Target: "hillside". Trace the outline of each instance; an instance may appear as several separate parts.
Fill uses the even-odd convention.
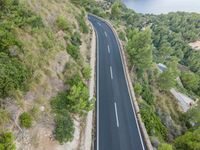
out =
[[[90,48],[90,30],[86,18],[85,10],[72,4],[69,0],[50,0],[52,1],[44,0],[37,1],[35,0],[3,0],[0,3],[0,62],[1,69],[0,74],[0,96],[1,100],[0,111],[1,118],[0,123],[1,136],[0,141],[0,149],[53,149],[77,149],[79,145],[82,124],[84,124],[84,114],[92,108],[92,101],[89,101],[88,82],[91,70],[89,66]],[[72,142],[61,145],[59,144],[74,140]]]

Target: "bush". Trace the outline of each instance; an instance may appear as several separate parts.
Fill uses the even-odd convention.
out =
[[[0,133],[0,150],[15,150],[16,148],[14,142],[14,138],[11,132],[2,132],[4,133]]]
[[[22,127],[29,128],[32,126],[32,118],[30,114],[26,112],[25,112],[21,114],[19,118],[20,122],[20,124]]]
[[[181,75],[181,80],[185,88],[194,92],[198,92],[197,91],[200,87],[200,81],[199,76],[194,73],[190,72],[183,72]]]
[[[164,143],[165,144],[163,144],[160,146],[159,146],[158,150],[173,150],[172,145]]]
[[[85,21],[85,16],[84,16],[85,13],[82,11],[82,14],[78,16],[76,16],[76,18],[79,24],[80,30],[81,30],[81,32],[83,32],[83,33],[88,33],[89,32],[89,29]],[[82,15],[83,14],[83,15]]]
[[[81,37],[79,33],[78,32],[74,32],[74,33],[71,38],[71,43],[76,46],[80,46],[82,44],[81,39]]]
[[[154,135],[158,136],[163,139],[166,139],[167,131],[166,127],[163,125],[160,119],[155,113],[155,112],[152,107],[144,104],[140,107],[140,111],[141,113],[142,119],[144,123],[148,133],[150,136]]]
[[[85,66],[82,70],[83,77],[87,80],[89,80],[91,76],[91,70],[90,66]]]
[[[25,89],[25,86],[27,82],[30,77],[30,70],[22,63],[17,59],[15,58],[9,58],[9,56],[8,55],[4,53],[0,53],[0,69],[1,67],[0,74],[1,74],[0,77],[0,97],[5,97],[11,94],[10,93],[10,92],[17,89]]]
[[[69,29],[69,25],[66,18],[63,16],[59,16],[56,21],[58,28],[62,30],[67,31]]]
[[[68,54],[69,54],[73,57],[71,58],[78,59],[79,58],[80,50],[79,52],[79,47],[71,44],[70,44],[67,46],[67,50]]]
[[[124,32],[120,31],[119,33],[119,37],[122,41],[126,41],[126,34]]]
[[[134,90],[137,96],[138,95],[139,96],[141,94],[142,90],[142,85],[140,83],[136,83],[134,86]]]
[[[73,138],[74,130],[74,126],[73,121],[70,116],[68,112],[67,111],[62,113],[64,114],[62,115],[57,115],[55,120],[56,124],[55,131],[55,139],[59,141],[62,145],[65,142],[71,141]]]
[[[153,94],[152,93],[152,92],[149,86],[145,84],[143,84],[142,89],[142,93],[141,94],[143,99],[150,105],[152,105],[154,103],[154,99],[155,99]]]

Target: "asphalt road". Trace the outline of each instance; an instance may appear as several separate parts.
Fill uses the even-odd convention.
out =
[[[97,112],[96,117],[97,115],[96,148],[98,150],[144,150],[145,148],[142,137],[140,133],[136,118],[132,104],[129,94],[126,81],[119,50],[120,50],[118,45],[117,40],[109,26],[106,23],[91,15],[87,17],[92,24],[96,32],[97,38]]]

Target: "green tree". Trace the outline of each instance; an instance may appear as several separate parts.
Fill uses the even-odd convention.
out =
[[[174,145],[176,150],[199,150],[200,148],[200,126],[199,128],[193,131],[189,131],[187,132],[183,135],[175,139]]]
[[[189,90],[194,91],[194,92],[198,90],[199,88],[200,81],[199,76],[192,72],[182,72],[181,76],[181,80],[185,88],[187,88]]]
[[[26,112],[25,112],[21,114],[19,118],[20,122],[20,124],[22,127],[29,128],[32,126],[32,118],[30,114]]]
[[[112,18],[119,18],[120,16],[121,11],[120,6],[120,2],[119,1],[115,1],[112,6],[111,9],[111,14]]]
[[[129,59],[131,63],[132,66],[133,64],[135,68],[139,70],[144,70],[150,68],[152,64],[152,48],[153,50],[151,36],[151,31],[150,29],[146,29],[143,31],[132,31],[129,35],[129,40],[126,48],[127,50],[128,56],[129,54]]]
[[[158,85],[161,89],[166,90],[168,90],[174,86],[175,86],[176,82],[172,69],[168,68],[167,71],[165,71],[161,74],[160,75],[158,78]]]

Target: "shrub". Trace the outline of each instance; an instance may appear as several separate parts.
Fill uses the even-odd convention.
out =
[[[90,32],[89,31],[89,29],[85,21],[85,18],[84,17],[86,16],[82,15],[78,15],[80,16],[76,16],[77,21],[78,21],[81,32],[86,33]],[[82,14],[84,14],[83,12]]]
[[[71,58],[78,59],[79,58],[80,50],[79,52],[79,47],[71,44],[70,44],[67,46],[67,50],[68,54],[69,54],[73,57]]]
[[[30,25],[31,25],[32,28],[39,28],[44,27],[44,25],[41,17],[34,14],[33,13],[32,17],[31,17],[27,19],[26,18],[26,23]]]
[[[153,94],[152,93],[152,92],[149,86],[145,84],[143,84],[142,89],[142,93],[141,94],[143,99],[150,105],[152,105],[154,103],[154,99],[155,99]]]
[[[141,104],[143,105],[140,108],[140,110],[143,122],[144,122],[146,128],[149,135],[155,135],[160,137],[161,138],[166,139],[167,130],[165,126],[162,123],[160,119],[155,113],[155,112],[152,107],[145,104]]]
[[[134,88],[136,95],[140,95],[142,91],[142,85],[140,83],[136,83],[134,86]]]
[[[91,70],[90,66],[85,66],[82,70],[83,77],[87,80],[89,80],[91,76]]]
[[[9,113],[4,109],[0,108],[0,126],[5,124],[8,123],[8,122],[10,118]]]
[[[119,38],[123,41],[127,40],[126,39],[126,34],[124,32],[120,31],[119,34]]]
[[[58,28],[62,30],[67,31],[69,29],[69,25],[66,18],[63,16],[59,16],[56,21]]]
[[[161,146],[159,146],[158,150],[173,150],[172,145],[166,143],[162,144]]]
[[[2,132],[4,133],[0,133],[0,150],[15,150],[16,148],[14,142],[14,138],[12,133],[10,132]]]
[[[74,32],[74,33],[71,38],[71,43],[76,46],[80,46],[82,44],[81,39],[81,37],[79,33],[78,32]]]
[[[30,77],[30,70],[21,62],[16,58],[9,58],[9,56],[8,55],[4,53],[0,53],[0,69],[1,67],[0,74],[0,97],[5,97],[9,95],[11,91],[18,89],[25,89],[25,86],[27,82]]]
[[[71,141],[73,138],[74,130],[74,126],[73,121],[70,116],[68,112],[66,111],[62,113],[64,114],[62,115],[57,115],[55,120],[56,124],[55,131],[55,139],[59,141],[62,145],[65,142]]]
[[[80,75],[78,73],[74,75],[72,77],[66,81],[66,83],[70,85],[71,86],[76,85],[80,82],[82,82],[81,79]]]
[[[22,127],[29,128],[32,126],[32,118],[30,114],[26,112],[25,112],[21,114],[19,118],[20,122],[20,124]]]

